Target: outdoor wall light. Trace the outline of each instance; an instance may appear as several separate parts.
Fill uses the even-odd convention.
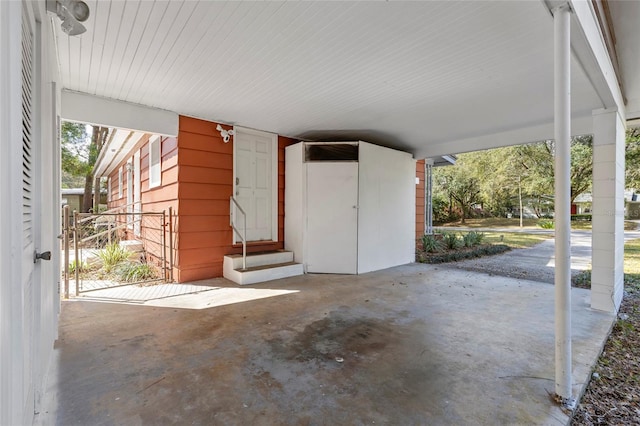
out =
[[[88,6],[84,1],[78,0],[47,0],[46,5],[47,11],[51,12],[56,14],[58,18],[62,21],[61,25],[62,31],[71,36],[78,35],[84,33],[87,29],[79,22],[84,22],[89,18],[90,10]]]
[[[219,123],[216,128],[217,131],[219,131],[224,143],[228,143],[230,139],[230,137],[234,135],[234,131],[233,129],[227,130],[223,129],[221,125]]]

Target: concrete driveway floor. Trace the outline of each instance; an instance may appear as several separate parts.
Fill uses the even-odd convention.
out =
[[[567,424],[568,416],[551,400],[554,392],[554,288],[550,285],[439,266],[412,264],[358,276],[309,275],[255,285],[250,288],[276,290],[273,296],[227,304],[206,309],[188,309],[175,306],[208,306],[192,299],[215,301],[217,289],[188,296],[177,296],[167,307],[105,303],[75,300],[63,303],[55,360],[45,403],[38,420],[41,424],[80,425],[190,424],[199,425],[348,425],[371,424],[421,425]],[[615,316],[590,309],[588,290],[572,289],[574,395],[581,393]],[[226,281],[225,295],[246,290]]]

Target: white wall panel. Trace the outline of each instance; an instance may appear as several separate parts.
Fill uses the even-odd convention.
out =
[[[307,272],[342,273],[363,273],[413,262],[415,249],[415,161],[410,154],[358,141],[359,151],[359,162],[339,161],[322,161],[304,162],[306,143],[300,143],[286,148],[285,179],[285,249],[294,251],[295,262],[303,263]]]
[[[303,263],[304,259],[304,235],[306,231],[304,224],[306,213],[305,193],[306,189],[306,173],[303,173],[303,150],[304,144],[300,143],[286,147],[285,152],[285,215],[284,244],[285,250],[294,252],[294,261],[298,263]]]
[[[410,154],[366,143],[359,142],[359,207],[358,230],[358,273],[364,273],[415,261],[415,161]]]

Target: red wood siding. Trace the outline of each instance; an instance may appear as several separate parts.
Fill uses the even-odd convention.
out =
[[[425,210],[425,193],[424,195],[425,187],[425,160],[418,160],[416,163],[416,175],[419,179],[419,184],[416,185],[416,238],[420,238],[424,233],[424,222],[425,218],[424,214]]]
[[[141,200],[143,212],[160,212],[164,211],[166,215],[165,219],[168,221],[169,207],[176,213],[179,207],[178,192],[178,183],[177,178],[178,174],[177,155],[177,139],[170,137],[161,137],[160,141],[161,175],[161,181],[160,185],[150,189],[149,184],[149,142],[145,143],[141,149]],[[174,278],[178,271],[177,267],[179,260],[178,252],[176,248],[177,233],[176,232],[176,220],[174,216],[173,223],[173,229],[174,231],[172,235],[167,234],[167,244],[169,245],[168,238],[173,238],[173,251],[174,265],[173,270]],[[149,239],[156,241],[161,241],[161,232],[155,231]],[[158,218],[154,218],[154,227],[159,225]],[[142,229],[145,233],[150,231]],[[168,257],[170,255],[167,250]]]
[[[108,205],[109,209],[115,208],[126,205],[127,199],[127,187],[126,170],[123,170],[123,190],[122,197],[118,197],[118,176],[120,167],[124,167],[126,163],[140,148],[140,172],[141,208],[142,212],[160,212],[165,211],[168,221],[168,211],[170,206],[175,212],[178,208],[177,138],[161,137],[161,185],[149,190],[149,138],[145,135],[129,154],[110,175],[111,181],[111,201]],[[155,229],[160,226],[161,218],[155,217],[148,222],[143,221],[141,228],[142,239],[148,244],[144,247],[147,253],[157,257],[161,257],[161,246],[155,242],[161,241],[161,233]],[[177,251],[174,243],[174,259],[177,259]],[[129,232],[128,238],[134,238],[133,234]],[[176,264],[174,265],[174,276],[177,272]],[[173,237],[175,242],[177,235],[174,231]],[[176,222],[174,218],[174,230]]]
[[[181,116],[179,126],[177,163],[178,167],[178,195],[179,203],[177,236],[179,253],[178,272],[174,277],[179,282],[183,282],[222,276],[223,255],[241,252],[239,246],[232,246],[232,231],[229,225],[229,200],[233,190],[233,139],[228,143],[224,143],[216,127],[218,123]],[[284,245],[284,148],[296,141],[286,138],[278,137],[278,243],[249,244],[248,251],[252,252],[270,249],[282,249]]]
[[[181,116],[179,122],[178,147],[178,197],[180,201],[177,226],[178,238],[177,247],[179,254],[178,274],[173,277],[179,282],[222,276],[222,262],[227,246],[231,244],[232,237],[229,225],[229,198],[232,192],[233,163],[232,159],[233,147],[231,143],[224,144],[219,133],[215,130],[217,123]]]

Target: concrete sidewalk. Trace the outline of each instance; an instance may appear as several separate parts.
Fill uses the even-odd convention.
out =
[[[216,298],[214,291],[165,299],[177,302],[169,307],[100,303],[77,300],[63,303],[54,369],[39,424],[82,425],[190,423],[206,425],[341,424],[516,424],[565,425],[569,418],[549,397],[554,393],[554,315],[553,286],[438,266],[413,264],[358,276],[308,275],[251,286],[254,290],[273,291],[272,296],[214,307],[193,309],[182,298]],[[589,290],[572,289],[574,395],[580,395],[615,316],[589,309]],[[224,289],[227,294],[244,291],[229,282]]]

